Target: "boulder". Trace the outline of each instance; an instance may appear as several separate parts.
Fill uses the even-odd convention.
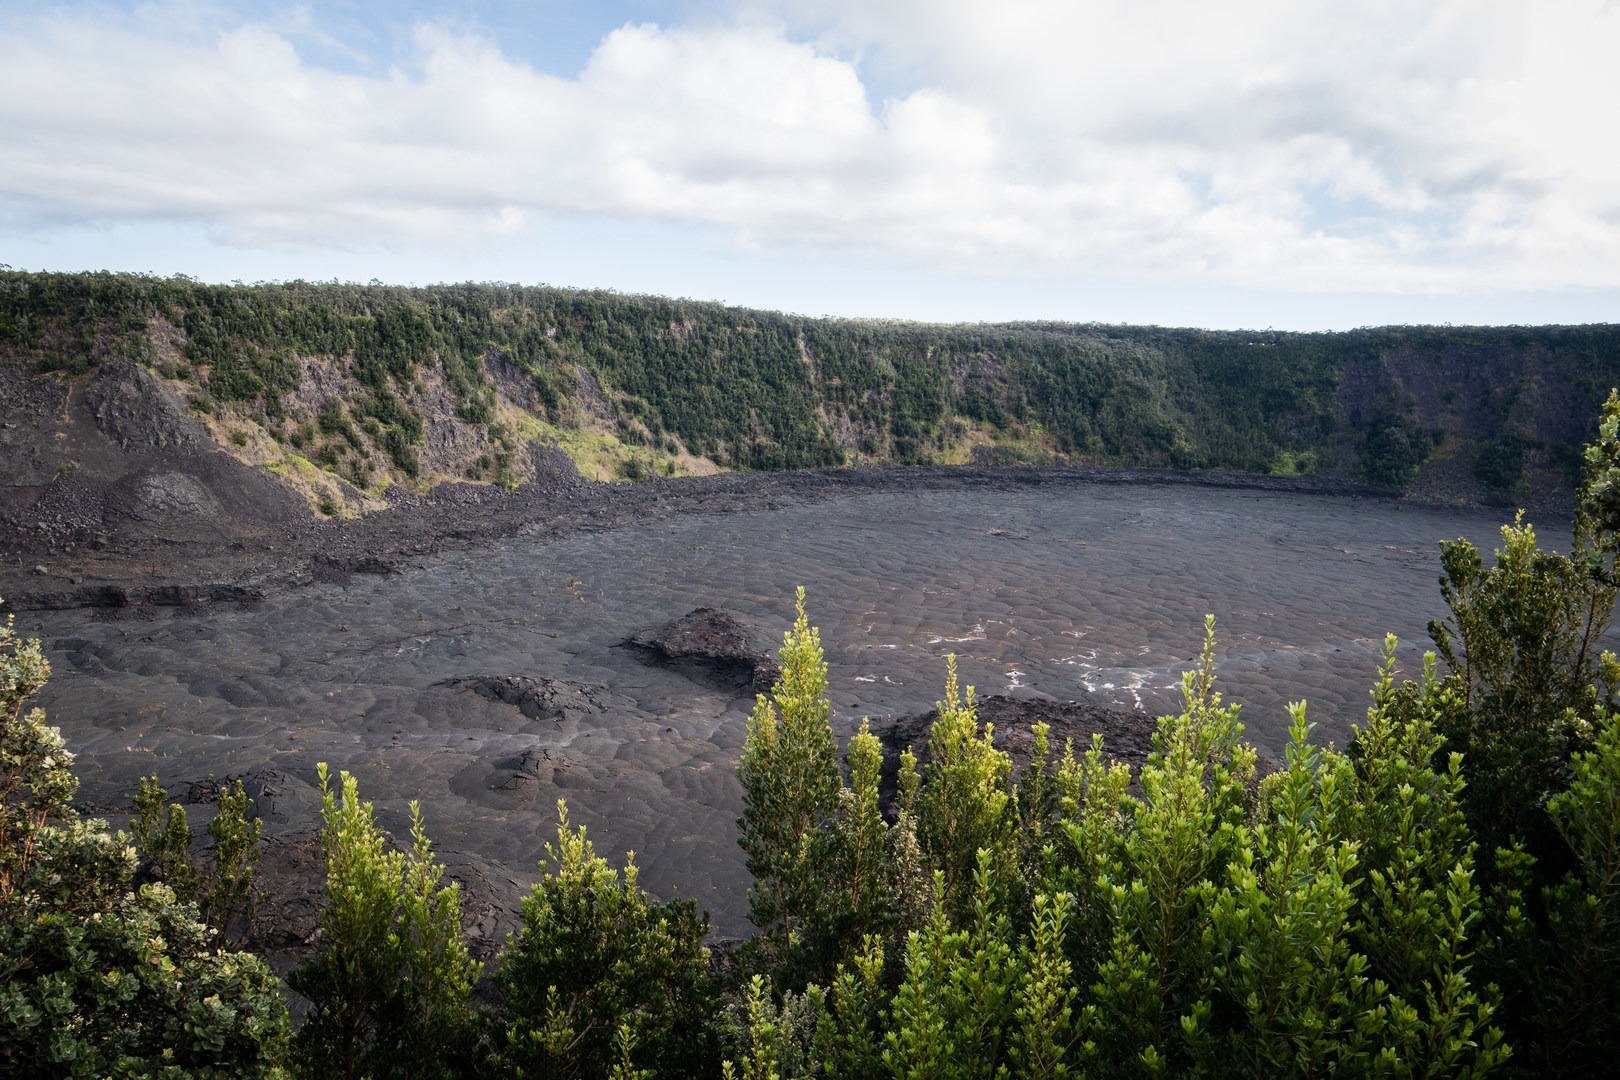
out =
[[[781,675],[776,656],[782,639],[761,625],[720,609],[701,607],[662,626],[632,635],[626,644],[644,650],[651,662],[676,669],[696,680],[726,690],[752,692],[769,690]]]

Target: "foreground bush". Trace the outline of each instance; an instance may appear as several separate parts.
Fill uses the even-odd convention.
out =
[[[132,888],[136,854],[126,835],[109,835],[102,821],[79,819],[70,802],[77,783],[60,736],[38,709],[23,710],[49,674],[37,641],[19,642],[8,620],[0,629],[0,1074],[9,1076],[256,1077],[272,1075],[288,1036],[287,1015],[273,976],[258,957],[225,949],[194,907],[160,884]]]
[[[1126,770],[1070,750],[1013,781],[1010,764],[951,685],[932,738],[936,750],[915,797],[924,833],[923,864],[935,881],[926,916],[905,935],[897,985],[885,984],[880,939],[840,942],[854,957],[828,984],[783,993],[775,1006],[760,1000],[770,982],[752,984],[732,1071],[743,1076],[957,1077],[1103,1075],[1484,1075],[1508,1058],[1489,1003],[1469,977],[1480,906],[1455,757],[1437,773],[1433,679],[1402,697],[1387,665],[1354,758],[1311,745],[1304,706],[1295,706],[1287,769],[1254,787],[1255,755],[1242,741],[1236,712],[1214,691],[1212,635],[1198,668],[1185,679],[1185,711],[1161,721],[1154,754],[1140,773],[1141,797],[1128,795]],[[979,839],[970,870],[943,839],[956,830]],[[784,682],[817,656],[784,647]],[[1030,857],[1031,833],[1047,838]]]
[[[327,879],[327,903],[322,922],[323,938],[319,951],[290,975],[288,984],[311,1001],[311,1011],[297,1034],[293,1061],[301,1075],[353,1079],[364,1077],[438,1078],[457,1075],[470,1061],[471,1015],[467,999],[481,966],[469,958],[461,926],[459,885],[439,886],[443,871],[433,856],[416,804],[412,803],[412,848],[395,851],[376,823],[371,804],[359,801],[356,779],[342,772],[336,791],[330,786],[324,763],[320,766]]]
[[[496,1065],[499,1074],[539,1077],[601,1077],[617,1067],[624,1076],[639,1076],[638,1066],[662,1076],[697,1076],[713,1069],[716,1049],[710,1023],[717,1009],[708,973],[707,915],[700,916],[694,901],[656,902],[638,887],[634,859],[627,859],[623,876],[595,853],[582,828],[570,829],[565,805],[560,800],[557,842],[546,846],[553,867],[523,901],[523,926],[504,954],[496,979],[507,999],[497,1018]]]

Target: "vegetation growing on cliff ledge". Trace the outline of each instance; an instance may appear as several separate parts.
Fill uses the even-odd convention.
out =
[[[807,318],[684,300],[497,284],[397,287],[305,282],[225,286],[123,274],[0,273],[0,363],[77,378],[111,357],[130,357],[170,380],[223,444],[255,464],[303,458],[363,495],[395,482],[470,479],[511,484],[534,476],[525,445],[555,441],[602,480],[717,469],[788,469],[864,462],[1030,464],[1061,462],[1297,473],[1321,470],[1399,487],[1431,456],[1461,463],[1463,479],[1493,489],[1572,477],[1606,387],[1620,380],[1620,327],[1472,328],[1397,327],[1332,334],[1208,331],[1047,323],[954,326]]]

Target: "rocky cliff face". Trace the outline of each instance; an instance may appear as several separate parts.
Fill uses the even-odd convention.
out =
[[[950,327],[820,320],[650,298],[475,285],[418,290],[298,284],[229,288],[124,275],[33,275],[0,271],[0,512],[11,533],[55,546],[176,542],[227,533],[247,544],[276,538],[281,530],[408,505],[442,487],[471,483],[486,492],[577,482],[859,464],[1162,466],[1315,475],[1396,488],[1446,502],[1566,500],[1603,397],[1620,378],[1620,327],[1456,328],[1399,327],[1314,335],[1043,324]]]
[[[1515,429],[1546,445],[1581,443],[1591,437],[1595,416],[1588,392],[1594,388],[1581,369],[1540,343],[1505,343],[1470,341],[1461,337],[1455,341],[1410,340],[1347,364],[1340,374],[1339,409],[1348,428],[1383,406],[1393,405],[1413,412],[1420,420],[1457,437],[1480,440],[1494,438],[1505,429]]]
[[[1407,486],[1410,493],[1443,501],[1490,503],[1568,501],[1578,470],[1579,448],[1593,436],[1600,404],[1609,389],[1605,371],[1613,366],[1612,357],[1595,353],[1583,341],[1573,351],[1559,349],[1561,328],[1541,328],[1532,339],[1504,331],[1494,339],[1464,328],[1450,334],[1430,329],[1408,331],[1377,352],[1351,358],[1340,371],[1336,396],[1341,462],[1354,469],[1359,444],[1375,418],[1393,416],[1433,434],[1435,444]]]

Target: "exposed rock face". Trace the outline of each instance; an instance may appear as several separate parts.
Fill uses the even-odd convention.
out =
[[[322,554],[310,559],[309,570],[311,580],[319,583],[347,586],[351,584],[355,575],[391,576],[415,566],[398,556],[373,554],[364,552],[352,553],[337,552],[333,554]]]
[[[482,368],[486,377],[504,399],[532,412],[538,404],[538,395],[531,377],[505,354],[495,347],[489,347],[482,358]]]
[[[218,501],[197,478],[182,472],[155,472],[138,475],[112,495],[108,505],[113,511],[136,521],[156,522],[179,517],[203,518],[217,516],[220,511]]]
[[[424,473],[461,476],[469,463],[492,449],[492,440],[487,426],[467,423],[458,416],[455,398],[440,372],[428,371],[420,379],[421,390],[410,396],[411,403],[424,416],[423,442],[418,450]]]
[[[170,387],[151,373],[130,361],[120,359],[101,365],[84,388],[83,405],[93,419],[97,429],[125,450],[151,448],[161,450],[196,447],[200,440],[197,425],[190,418],[185,405]]]
[[[647,650],[653,662],[675,668],[695,680],[726,689],[748,692],[768,690],[781,675],[775,657],[781,641],[764,627],[715,608],[701,607],[659,628],[638,633],[626,643]]]

